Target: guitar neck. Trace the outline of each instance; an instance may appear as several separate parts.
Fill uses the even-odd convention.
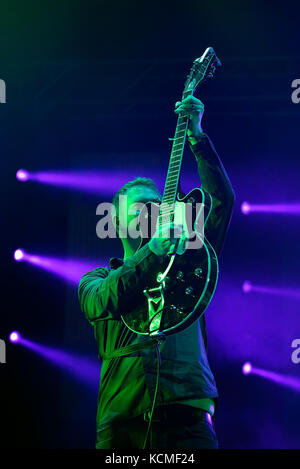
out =
[[[168,169],[165,185],[161,206],[161,219],[164,219],[163,215],[169,216],[173,213],[172,207],[175,202],[178,190],[179,179],[186,137],[188,124],[188,116],[178,116],[177,123],[173,141],[170,159]],[[182,100],[188,96],[193,94],[192,91],[185,91],[182,96]]]
[[[188,125],[188,116],[179,116],[177,122],[168,169],[162,201],[160,207],[159,224],[167,223],[174,220],[174,207],[178,190],[180,172]],[[193,94],[198,85],[214,75],[216,67],[221,65],[220,61],[217,57],[212,47],[208,47],[200,58],[195,60],[185,83],[184,91],[182,95],[182,100]]]

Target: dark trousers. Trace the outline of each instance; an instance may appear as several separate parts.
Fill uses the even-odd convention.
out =
[[[148,437],[146,449],[158,449],[162,450],[185,449],[218,449],[218,443],[214,427],[209,414],[199,409],[184,405],[170,405],[157,408],[153,416],[151,427]],[[146,435],[149,422],[148,419],[148,413],[125,421],[120,421],[115,423],[108,428],[97,433],[96,449],[142,449]]]

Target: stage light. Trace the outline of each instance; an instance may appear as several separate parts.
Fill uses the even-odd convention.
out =
[[[35,182],[43,184],[96,194],[105,194],[110,196],[118,190],[127,182],[139,176],[143,170],[143,168],[137,169],[122,171],[109,171],[105,170],[101,171],[97,170],[74,170],[64,171],[60,170],[50,171],[44,171],[30,172],[30,174],[24,170],[19,170],[17,173],[17,179],[24,181],[30,178],[30,182]],[[158,183],[159,186],[163,187],[164,181],[161,174],[158,173],[150,176]]]
[[[24,261],[57,275],[72,283],[78,284],[82,276],[89,271],[93,270],[100,266],[106,266],[107,262],[100,260],[96,263],[92,264],[84,261],[75,260],[71,259],[61,259],[53,257],[48,257],[40,255],[30,254],[25,252],[21,249],[17,249],[14,254],[15,261]]]
[[[258,285],[248,282],[250,281],[245,281],[242,286],[242,289],[244,293],[254,292],[266,294],[270,295],[274,295],[293,298],[298,299],[300,299],[300,289],[292,288],[287,288],[270,286],[262,285]]]
[[[20,261],[24,259],[25,254],[23,250],[22,249],[19,249],[15,250],[14,254],[14,258],[16,261]]]
[[[255,367],[249,362],[246,362],[243,366],[242,370],[245,375],[252,374],[268,380],[272,382],[283,386],[291,389],[295,391],[300,392],[300,379],[294,377],[281,374],[271,371]]]
[[[272,214],[276,213],[288,215],[300,215],[300,203],[280,204],[251,204],[247,202],[243,202],[241,205],[241,212],[245,215],[256,212],[266,213],[270,213]]]
[[[24,182],[28,180],[29,179],[29,175],[28,171],[23,169],[19,169],[16,174],[16,178],[20,181]]]
[[[245,362],[242,368],[242,371],[244,375],[247,375],[251,373],[252,371],[252,366],[250,362]]]
[[[248,202],[243,202],[241,205],[241,210],[243,214],[248,214],[250,211],[250,206]]]
[[[15,331],[10,334],[10,341],[17,343],[18,341],[21,346],[25,347],[43,358],[54,365],[62,369],[75,378],[80,380],[86,385],[91,386],[92,389],[96,389],[99,381],[100,369],[100,364],[98,360],[79,355],[73,352],[47,346],[37,343],[20,336],[18,332]]]
[[[158,189],[162,191],[165,183],[165,177],[159,172],[151,170],[145,174],[145,168],[142,166],[130,168],[127,167],[121,171],[102,169],[104,170],[94,169],[71,169],[67,171],[59,169],[58,170],[36,171],[28,171],[24,169],[19,169],[16,174],[17,179],[22,182],[27,181],[59,187],[92,194],[112,196],[127,182],[137,177],[145,175],[152,178],[156,182]],[[186,173],[182,178],[181,184],[184,191],[189,192],[191,184],[195,186],[199,185],[199,181],[194,173]]]
[[[245,293],[248,293],[251,289],[252,287],[250,282],[249,281],[245,281],[243,284],[242,288]]]
[[[13,343],[15,343],[20,342],[21,338],[20,333],[16,331],[13,331],[9,336],[9,341]]]

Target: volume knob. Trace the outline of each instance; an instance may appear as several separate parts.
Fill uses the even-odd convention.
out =
[[[203,272],[202,268],[199,267],[194,270],[194,275],[198,277],[201,277]]]
[[[183,280],[184,276],[184,275],[182,271],[178,271],[176,275],[176,279],[178,280],[185,281]]]
[[[185,289],[185,294],[187,295],[191,295],[193,292],[193,287],[190,286]]]

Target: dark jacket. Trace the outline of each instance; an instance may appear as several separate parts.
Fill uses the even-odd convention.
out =
[[[159,258],[151,252],[147,243],[131,257],[123,261],[114,257],[110,262],[110,268],[100,267],[84,275],[79,284],[79,299],[81,308],[89,322],[93,325],[95,336],[98,345],[100,361],[102,355],[118,348],[137,343],[141,340],[141,336],[131,332],[120,319],[121,314],[125,314],[136,291],[146,285],[148,272],[153,264],[160,262]],[[204,315],[183,331],[169,336],[161,346],[161,367],[156,405],[175,403],[206,398],[216,399],[218,395],[215,381],[208,362],[206,350],[207,341]],[[126,357],[116,358],[102,361],[97,418],[97,426],[99,431],[114,421],[134,417],[151,408],[156,382],[156,352],[154,348],[140,351]],[[205,227],[205,236],[212,245],[219,257],[230,220],[234,201],[234,194],[229,179],[212,143],[206,134],[202,134],[197,143],[190,146],[196,158],[202,189],[212,195],[213,207]]]

